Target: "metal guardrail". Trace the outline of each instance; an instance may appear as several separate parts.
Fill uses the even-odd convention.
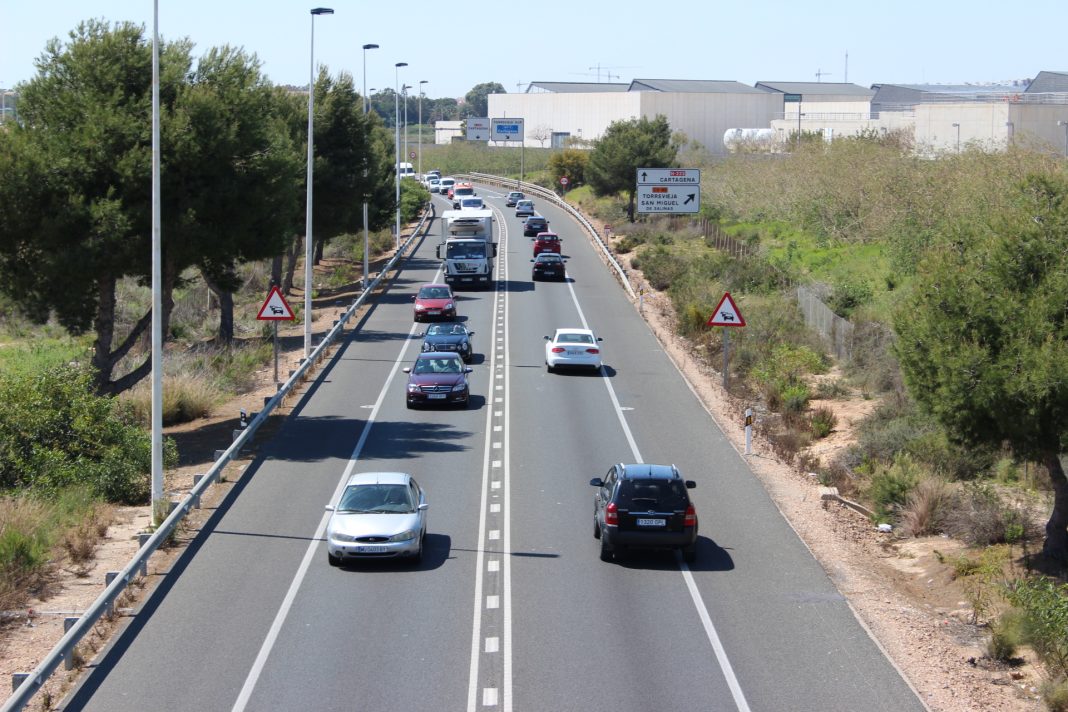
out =
[[[435,213],[431,202],[412,234],[364,291],[337,321],[320,343],[292,374],[273,397],[266,401],[263,408],[248,424],[243,431],[223,453],[183,500],[177,503],[166,518],[144,543],[127,565],[114,578],[100,595],[67,631],[48,654],[24,680],[0,708],[0,712],[16,712],[24,708],[62,662],[73,660],[74,649],[101,617],[112,610],[120,595],[139,570],[145,572],[148,559],[171,535],[180,520],[193,509],[199,507],[200,498],[207,488],[217,480],[225,467],[251,440],[257,429],[264,423],[271,412],[303,379],[313,365],[322,360],[327,350],[343,332],[346,325],[419,236]]]
[[[638,298],[624,269],[615,258],[594,226],[586,219],[584,215],[558,196],[552,191],[537,185],[513,179],[507,179],[492,175],[477,173],[464,173],[457,176],[465,176],[476,182],[485,183],[502,187],[511,187],[550,201],[576,219],[596,242],[602,251],[603,255],[614,270],[621,283],[626,289],[632,300]]]

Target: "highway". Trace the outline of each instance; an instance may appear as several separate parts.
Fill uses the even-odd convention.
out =
[[[480,185],[478,192],[501,215],[496,289],[458,292],[457,311],[476,335],[469,409],[406,409],[402,368],[415,358],[424,326],[412,322],[412,297],[420,284],[440,278],[435,224],[391,286],[316,379],[273,440],[263,445],[247,473],[62,709],[131,712],[175,710],[434,710],[657,710],[790,711],[921,710],[925,708],[869,635],[682,378],[576,224],[561,211],[537,199],[537,209],[561,236],[569,274],[566,283],[530,282],[531,247],[501,190]],[[594,537],[590,478],[603,475],[614,462],[673,463],[699,486],[691,491],[700,519],[697,562],[688,567],[676,554],[655,551],[604,564]],[[420,565],[377,561],[338,568],[328,566],[322,538],[330,504],[350,471],[408,471],[425,487],[430,505],[426,555]],[[546,373],[542,338],[559,326],[588,326],[604,338],[602,374]]]

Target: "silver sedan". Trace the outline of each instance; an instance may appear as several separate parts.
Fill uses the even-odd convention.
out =
[[[601,357],[601,351],[598,345],[602,339],[598,337],[589,329],[577,328],[561,328],[556,330],[553,336],[545,336],[545,361],[548,372],[552,372],[558,367],[583,367],[599,370],[602,364]]]
[[[426,511],[428,507],[424,491],[409,474],[397,472],[354,473],[349,479],[336,506],[327,504],[326,509],[332,512],[326,531],[328,560],[331,566],[337,566],[347,559],[409,557],[417,561],[421,560],[426,529]]]

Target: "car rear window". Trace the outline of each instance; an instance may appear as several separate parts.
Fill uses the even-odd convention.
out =
[[[617,497],[617,505],[623,509],[666,511],[682,510],[686,508],[689,502],[684,483],[679,480],[622,480]]]

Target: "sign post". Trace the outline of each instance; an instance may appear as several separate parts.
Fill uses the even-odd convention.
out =
[[[273,344],[274,366],[274,379],[277,386],[279,382],[278,365],[279,358],[278,321],[291,321],[295,319],[295,315],[283,296],[279,287],[276,285],[272,287],[258,313],[257,320],[273,321]]]
[[[569,183],[569,180],[567,176],[561,176],[559,181],[563,189],[566,194],[567,187]]]
[[[734,327],[744,327],[746,323],[729,292],[725,292],[718,305],[705,324],[709,326]],[[725,329],[723,333],[723,375],[722,380],[724,389],[729,391],[729,330]]]

